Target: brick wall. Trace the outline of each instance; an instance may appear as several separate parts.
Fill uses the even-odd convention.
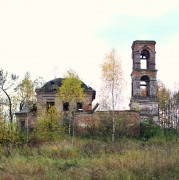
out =
[[[95,131],[99,129],[101,123],[104,123],[104,119],[106,120],[105,123],[107,123],[106,126],[110,125],[111,127],[112,123],[112,111],[98,111],[94,113],[77,113],[76,112],[74,122],[75,120],[75,131],[78,135],[79,134],[87,133],[87,131]],[[116,127],[116,134],[120,134],[122,133],[128,136],[135,136],[139,135],[140,131],[140,116],[139,112],[135,111],[115,111],[114,113],[115,117]]]

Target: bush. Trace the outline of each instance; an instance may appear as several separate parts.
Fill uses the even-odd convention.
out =
[[[140,127],[140,136],[145,140],[147,140],[153,137],[158,136],[162,137],[164,136],[164,132],[163,129],[155,124],[154,124],[153,120],[150,120],[146,122],[141,122]]]
[[[62,117],[59,117],[59,115],[55,108],[56,107],[51,107],[51,108],[37,120],[34,126],[34,128],[32,136],[33,140],[40,141],[51,141],[62,138],[64,133],[64,128],[62,124]]]
[[[16,123],[7,123],[3,121],[1,122],[0,123],[0,143],[4,145],[5,144],[9,144],[18,145],[23,144],[26,140],[25,136],[24,135],[21,131]]]
[[[151,118],[149,121],[145,122],[141,122],[140,127],[140,137],[145,141],[150,140],[148,139],[153,139],[153,141],[159,142],[163,143],[167,141],[177,141],[179,136],[177,135],[179,135],[177,131],[177,129],[169,128],[164,128],[159,126],[155,124],[154,123]]]
[[[168,128],[164,129],[165,140],[166,139],[168,141],[176,140],[177,142],[179,135],[179,134],[177,130],[178,129],[171,128]]]

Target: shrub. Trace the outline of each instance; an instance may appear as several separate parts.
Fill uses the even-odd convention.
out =
[[[179,134],[177,130],[178,129],[170,128],[166,128],[168,129],[164,129],[164,132],[165,138],[168,142],[169,141],[175,140],[176,142],[178,140]]]
[[[62,117],[60,117],[58,113],[55,108],[55,107],[52,106],[52,107],[48,109],[48,111],[43,114],[36,122],[34,126],[34,128],[32,136],[33,140],[42,141],[50,141],[58,139],[63,137],[64,128],[62,124]]]
[[[7,123],[3,121],[1,122],[0,123],[0,143],[3,144],[9,144],[18,145],[23,144],[26,140],[24,135],[20,130],[17,124],[15,123]]]
[[[140,136],[145,140],[147,140],[153,137],[158,136],[163,136],[164,132],[163,134],[163,129],[160,127],[156,125],[150,120],[147,122],[141,122],[140,127]]]
[[[163,145],[161,144],[171,143],[176,141],[177,143],[179,135],[178,137],[178,134],[177,129],[168,128],[164,128],[159,126],[153,123],[152,119],[147,122],[142,122],[140,125],[140,138],[145,141],[148,141],[148,143],[158,144]]]

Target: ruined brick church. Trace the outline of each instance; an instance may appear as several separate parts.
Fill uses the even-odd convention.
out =
[[[155,61],[155,47],[156,41],[146,41],[138,40],[133,42],[132,47],[132,56],[133,66],[131,75],[132,81],[132,92],[130,104],[130,110],[122,111],[115,111],[115,114],[120,117],[120,116],[125,117],[126,131],[131,132],[130,128],[135,125],[140,126],[140,122],[149,120],[151,117],[156,123],[158,120],[158,104],[156,94],[156,77],[157,73]],[[42,87],[36,90],[37,104],[37,112],[33,113],[31,112],[29,106],[25,107],[21,111],[16,113],[16,118],[19,123],[21,127],[32,129],[35,121],[38,119],[37,116],[38,112],[43,113],[50,106],[56,106],[59,112],[64,112],[68,114],[70,102],[63,102],[59,99],[55,98],[57,90],[62,84],[62,78],[58,78],[48,82]],[[92,110],[92,103],[95,98],[96,91],[89,87],[82,81],[82,86],[84,89],[84,97],[85,97],[83,102],[78,102],[76,105],[75,122],[78,127],[82,129],[86,127],[90,127],[94,125],[96,121],[100,122],[100,116],[106,114],[110,114],[112,111],[95,111],[97,107],[96,105]]]

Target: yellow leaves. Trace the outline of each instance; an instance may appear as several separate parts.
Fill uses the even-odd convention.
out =
[[[77,75],[73,74],[70,73],[68,77],[63,80],[62,85],[59,89],[57,93],[57,96],[61,98],[64,102],[79,101],[83,101],[84,96],[83,91],[81,79],[80,81],[77,77]]]
[[[160,108],[163,109],[165,108],[166,101],[171,97],[171,93],[169,89],[166,88],[164,84],[160,81],[158,79],[157,86],[157,95],[159,103]]]
[[[102,65],[101,64],[102,74],[102,79],[106,82],[117,81],[122,79],[122,72],[121,65],[119,60],[116,56],[115,50],[113,50],[108,54],[107,54]]]
[[[79,79],[77,74],[74,70],[70,69],[71,70],[68,70],[66,74],[63,76],[66,78],[74,78]]]
[[[7,123],[2,121],[1,123],[0,121],[0,143],[4,143],[8,142],[13,143],[18,143],[23,139],[20,139],[20,133],[21,133],[19,128],[18,127],[16,123]]]
[[[27,72],[24,77],[24,78],[18,86],[18,93],[17,95],[21,102],[22,101],[30,101],[34,99],[35,97],[34,85],[33,81],[32,81],[29,73]]]
[[[114,109],[115,103],[116,105],[118,101],[119,103],[119,98],[122,97],[120,93],[121,93],[123,86],[124,82],[122,69],[121,66],[121,62],[120,62],[116,52],[115,49],[112,49],[105,57],[103,64],[101,66],[102,76],[101,78],[103,82],[103,88],[101,88],[102,92],[102,101],[107,103],[103,103],[103,104],[107,104],[111,107],[114,107],[110,109]],[[104,99],[104,94],[108,95],[106,96],[108,97]]]
[[[53,106],[48,109],[48,112],[47,112],[40,117],[35,123],[35,125],[33,133],[36,138],[43,141],[53,140],[57,138],[62,137],[64,130],[63,126],[60,126],[62,119],[59,115],[55,108]]]

